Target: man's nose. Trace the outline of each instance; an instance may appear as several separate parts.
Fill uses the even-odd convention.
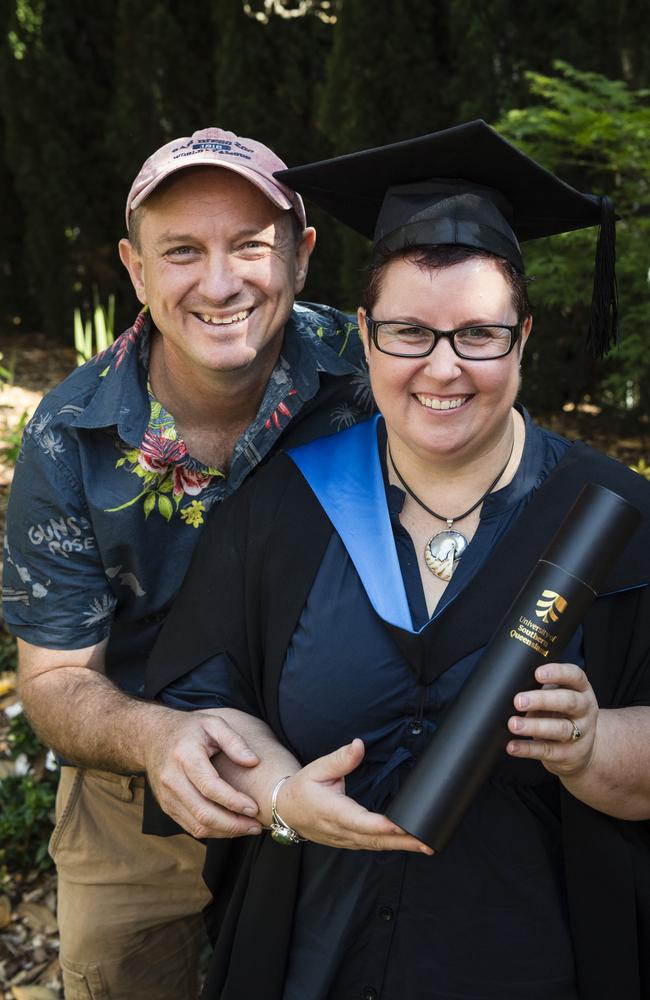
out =
[[[244,286],[244,281],[236,262],[228,253],[212,252],[205,259],[199,283],[199,290],[204,297],[213,301],[225,303],[237,296]]]

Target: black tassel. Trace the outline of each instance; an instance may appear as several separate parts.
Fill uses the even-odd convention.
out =
[[[618,341],[618,307],[615,265],[615,228],[616,216],[612,202],[607,196],[600,197],[601,218],[596,250],[594,281],[590,322],[587,338],[587,346],[594,357],[602,359]]]

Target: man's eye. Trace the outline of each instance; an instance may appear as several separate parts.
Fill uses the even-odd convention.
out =
[[[240,245],[240,250],[264,251],[269,249],[269,245],[265,242],[261,240],[248,240]]]
[[[165,256],[170,257],[181,257],[191,255],[197,252],[193,246],[183,245],[184,246],[173,247],[166,251]]]

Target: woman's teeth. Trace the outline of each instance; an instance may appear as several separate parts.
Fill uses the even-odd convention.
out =
[[[425,395],[415,394],[418,401],[423,405],[429,408],[437,410],[446,410],[458,408],[464,404],[468,397],[466,396],[454,398],[448,398],[442,399]]]

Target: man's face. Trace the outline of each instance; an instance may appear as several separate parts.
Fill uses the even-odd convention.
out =
[[[129,271],[140,302],[148,305],[154,322],[163,339],[166,366],[180,376],[201,372],[233,372],[256,367],[269,371],[280,351],[284,325],[291,311],[295,294],[302,289],[315,236],[310,229],[297,241],[289,212],[277,208],[251,183],[229,170],[211,167],[180,172],[161,192],[155,192],[145,204],[139,228],[139,246],[136,250],[126,239],[120,243],[120,254]]]

